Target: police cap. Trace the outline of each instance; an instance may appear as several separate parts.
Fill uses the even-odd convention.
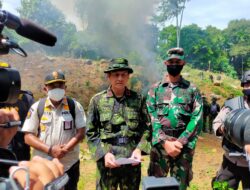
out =
[[[66,82],[65,77],[63,72],[59,71],[55,71],[49,74],[45,77],[45,85],[57,82]]]

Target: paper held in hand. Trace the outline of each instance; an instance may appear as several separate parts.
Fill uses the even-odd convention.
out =
[[[120,165],[131,164],[137,164],[141,162],[141,161],[130,158],[118,158],[116,161],[116,163]]]

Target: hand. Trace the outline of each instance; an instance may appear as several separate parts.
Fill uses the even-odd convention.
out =
[[[51,155],[53,158],[57,158],[60,159],[64,157],[67,152],[64,148],[65,145],[55,145],[53,146],[52,147],[51,151]]]
[[[163,145],[163,147],[169,156],[173,157],[173,158],[177,156],[181,153],[181,148],[182,150],[183,146],[180,142],[176,140],[174,141],[170,141],[166,140]]]
[[[41,190],[45,187],[44,186],[58,177],[62,176],[64,172],[64,168],[62,164],[60,163],[58,159],[54,159],[50,162],[49,160],[36,156],[30,161],[25,161],[19,162],[19,166],[24,166],[29,168],[30,174],[30,189],[33,190]],[[18,170],[14,175],[14,177],[24,189],[26,182],[26,172],[22,170]],[[18,166],[12,166],[10,169],[10,174],[14,169]]]
[[[16,133],[17,132],[17,128],[18,126],[15,127],[5,128],[0,127],[0,137],[1,135],[0,142],[0,147],[6,148],[7,146],[10,142],[13,137]],[[0,109],[0,124],[4,124],[11,121],[19,121],[19,116],[17,111],[13,108],[9,109]]]
[[[116,164],[115,160],[115,156],[111,153],[107,153],[104,157],[105,165],[105,167],[111,168],[115,168],[121,166],[117,164]]]
[[[250,156],[250,144],[248,144],[244,146],[244,148],[247,154]]]
[[[130,158],[133,159],[140,161],[142,160],[141,155],[141,150],[137,148],[133,151],[133,152]],[[132,166],[137,165],[141,163],[136,163],[131,165],[134,165]]]

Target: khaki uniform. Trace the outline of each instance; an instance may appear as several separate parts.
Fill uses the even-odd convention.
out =
[[[71,138],[75,136],[76,130],[82,128],[86,126],[86,119],[84,111],[82,107],[78,102],[74,100],[75,104],[75,121],[73,121],[73,118],[70,113],[68,104],[66,98],[64,98],[60,106],[56,109],[48,98],[45,103],[44,112],[41,118],[41,121],[39,121],[38,112],[38,102],[33,104],[26,119],[22,129],[23,132],[29,132],[34,134],[38,136],[40,140],[49,146],[54,145],[65,144],[69,142]],[[77,145],[60,160],[64,166],[65,171],[66,171],[79,160],[79,145]],[[52,159],[47,154],[38,150],[34,149],[33,152],[33,156],[37,155],[45,158]]]

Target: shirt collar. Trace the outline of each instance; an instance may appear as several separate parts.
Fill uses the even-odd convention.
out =
[[[54,106],[48,96],[45,102],[45,107],[54,107]],[[61,104],[66,105],[68,105],[67,99],[68,98],[64,97],[61,103]]]
[[[108,90],[107,88],[107,93],[106,97],[108,98],[115,97],[111,89],[111,86],[109,86]],[[131,91],[126,87],[125,86],[125,91],[124,96],[130,96],[131,95]]]
[[[181,76],[180,75],[180,80],[178,82],[174,83],[174,86],[184,87],[189,85],[189,82],[186,80]],[[170,80],[169,82],[167,75],[168,77],[168,73],[166,73],[162,79],[161,84],[163,86],[169,86],[170,82]]]

